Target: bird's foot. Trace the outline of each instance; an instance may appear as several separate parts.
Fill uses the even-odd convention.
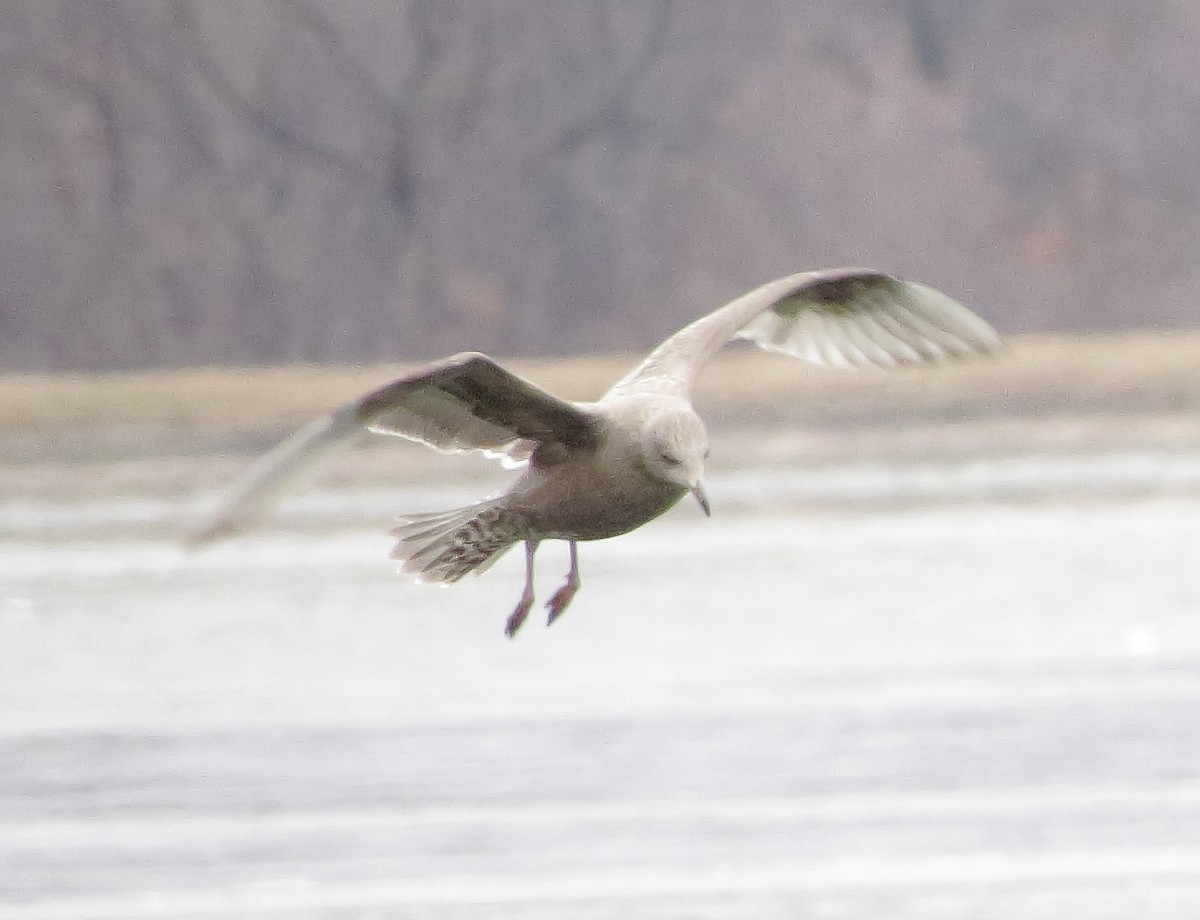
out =
[[[547,625],[551,625],[567,608],[578,589],[578,582],[569,581],[558,589],[546,604],[548,612]]]
[[[505,634],[509,639],[513,638],[518,630],[525,620],[531,608],[534,599],[532,593],[528,593],[523,595],[518,604],[506,622],[505,629]]]

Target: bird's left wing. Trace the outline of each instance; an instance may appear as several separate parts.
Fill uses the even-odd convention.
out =
[[[446,452],[481,451],[515,461],[527,459],[538,444],[553,443],[580,449],[594,444],[598,436],[598,418],[584,407],[558,398],[507,370],[482,353],[464,353],[434,363],[371,392],[296,432],[260,459],[232,487],[218,509],[190,537],[189,543],[200,544],[241,531],[273,504],[282,493],[330,451],[364,430],[404,437]]]
[[[777,351],[823,365],[846,367],[924,363],[994,351],[1001,341],[990,325],[954,299],[932,287],[867,269],[828,269],[799,275],[791,289],[776,299],[765,298],[758,311],[735,334],[767,350]]]
[[[687,393],[699,368],[732,338],[748,339],[763,349],[780,352],[820,364],[840,367],[887,366],[932,362],[997,351],[1002,341],[989,324],[952,298],[930,286],[864,268],[836,268],[798,273],[767,282],[685,327],[661,343],[642,364],[615,385],[609,395],[640,389]]]

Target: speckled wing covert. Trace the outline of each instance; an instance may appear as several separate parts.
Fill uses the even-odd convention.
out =
[[[482,353],[463,353],[434,363],[378,389],[297,431],[258,461],[232,487],[218,509],[189,538],[193,546],[240,532],[272,505],[279,495],[314,467],[329,452],[365,430],[407,438],[446,452],[481,451],[515,462],[527,459],[538,444],[555,443],[574,448],[591,446],[598,434],[598,418],[585,409],[551,394],[508,371]]]

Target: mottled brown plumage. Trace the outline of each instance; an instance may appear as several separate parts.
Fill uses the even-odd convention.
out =
[[[540,540],[568,540],[571,563],[566,581],[547,604],[550,623],[563,613],[579,586],[576,542],[622,535],[661,515],[690,491],[709,512],[701,481],[708,450],[705,428],[689,401],[694,376],[707,360],[733,337],[822,364],[845,367],[918,363],[989,352],[1000,344],[994,331],[966,308],[932,288],[866,269],[834,269],[791,275],[763,285],[673,334],[595,403],[564,401],[505,370],[485,355],[470,352],[453,356],[384,386],[296,433],[265,457],[238,482],[222,506],[193,537],[197,543],[238,532],[321,453],[364,428],[420,441],[442,451],[481,450],[524,468],[504,493],[458,510],[403,516],[393,531],[398,541],[392,556],[420,580],[451,584],[470,572],[482,572],[517,542],[526,547],[526,575],[523,593],[505,628],[510,637],[521,626],[533,603],[533,559]]]

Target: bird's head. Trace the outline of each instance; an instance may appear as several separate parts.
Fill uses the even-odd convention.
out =
[[[649,421],[643,430],[642,445],[644,463],[649,472],[656,477],[679,486],[694,495],[707,517],[711,513],[703,487],[704,462],[708,455],[708,442],[707,433],[701,420],[692,412],[671,412],[657,416]]]

